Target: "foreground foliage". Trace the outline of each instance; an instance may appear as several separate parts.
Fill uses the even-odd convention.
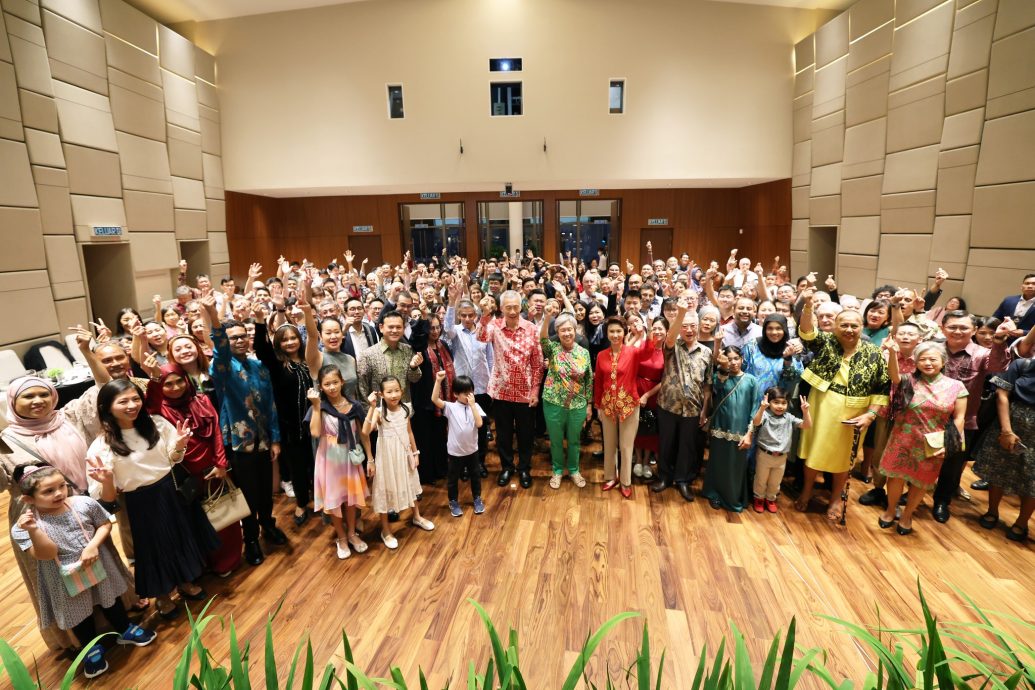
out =
[[[1035,654],[1029,641],[1020,640],[993,624],[988,614],[961,593],[977,614],[980,622],[940,622],[934,617],[920,588],[923,626],[913,629],[891,629],[868,627],[830,617],[872,653],[876,670],[860,680],[838,680],[822,665],[826,653],[820,648],[799,649],[795,643],[796,622],[793,618],[784,633],[777,632],[756,677],[743,634],[732,624],[732,654],[728,653],[725,639],[712,656],[702,647],[690,690],[789,690],[796,687],[805,674],[834,690],[861,690],[954,689],[1035,690]],[[274,651],[274,613],[267,619],[262,669],[254,668],[251,643],[240,644],[232,618],[229,623],[230,647],[229,668],[215,659],[201,639],[211,622],[224,620],[207,612],[211,601],[197,617],[190,617],[191,631],[171,680],[174,690],[252,690],[252,676],[260,676],[265,690],[377,690],[381,688],[430,690],[422,669],[418,671],[417,685],[407,684],[399,668],[391,667],[390,678],[370,678],[356,665],[347,634],[342,633],[344,657],[338,665],[329,661],[318,671],[309,638],[302,640],[295,649],[285,681],[281,682]],[[626,668],[603,671],[603,678],[590,678],[589,660],[613,627],[639,615],[626,612],[611,618],[589,637],[559,690],[631,688],[638,690],[661,690],[662,685],[666,655],[663,651],[655,665],[651,658],[649,630],[644,624],[640,648]],[[512,628],[504,642],[483,607],[470,600],[484,623],[493,653],[480,667],[471,660],[462,681],[449,681],[445,687],[470,690],[528,690],[519,660],[517,632]],[[8,676],[15,690],[35,690],[44,688],[6,641],[0,639],[0,677]],[[86,652],[82,652],[65,675],[59,688],[70,689]],[[1011,616],[996,614],[1024,630],[1035,638],[1035,626]]]

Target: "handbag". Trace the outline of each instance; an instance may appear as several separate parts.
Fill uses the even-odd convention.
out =
[[[348,462],[357,466],[362,465],[366,458],[363,448],[358,444],[353,448],[346,450],[346,446],[336,443],[328,444],[326,454],[328,460],[335,463],[341,463]]]
[[[639,426],[638,430],[640,434],[652,435],[657,433],[658,429],[657,422],[657,416],[655,410],[649,408],[641,405],[639,413]]]
[[[252,514],[251,509],[246,500],[242,490],[234,485],[229,477],[225,477],[220,486],[214,493],[210,490],[208,495],[202,502],[202,507],[214,530],[218,532]]]
[[[945,431],[936,431],[924,434],[924,445],[925,457],[929,458],[935,456],[945,449]]]
[[[173,482],[177,493],[185,505],[191,505],[198,499],[200,492],[197,480],[184,468],[177,464],[173,464],[171,471]]]
[[[71,564],[64,565],[55,557],[65,589],[69,596],[73,597],[98,584],[106,578],[107,574],[99,557],[92,565],[85,566],[81,560]],[[88,541],[89,537],[81,520],[73,507],[68,506]]]

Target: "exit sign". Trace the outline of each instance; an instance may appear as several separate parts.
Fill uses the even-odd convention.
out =
[[[648,218],[648,226],[665,226],[669,225],[669,219],[665,218]]]
[[[94,236],[122,236],[122,226],[93,226],[93,232]]]
[[[437,200],[441,198],[441,194],[433,192],[429,192],[425,193],[420,193],[418,197],[422,200]]]
[[[500,198],[520,198],[520,191],[514,191],[510,192],[502,191],[500,193]]]
[[[599,189],[580,189],[579,195],[585,197],[597,197],[600,193]]]
[[[374,227],[371,225],[353,225],[353,233],[371,233],[374,231]]]

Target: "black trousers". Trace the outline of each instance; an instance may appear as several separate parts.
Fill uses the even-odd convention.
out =
[[[514,471],[513,443],[515,432],[517,433],[519,460],[518,471],[530,472],[533,443],[535,432],[535,408],[525,403],[495,400],[493,405],[496,428],[496,446],[500,457],[502,470]]]
[[[107,608],[100,608],[114,631],[120,634],[126,631],[131,624],[121,599],[117,597],[113,605]],[[92,614],[73,627],[73,631],[80,644],[85,648],[97,635],[96,623]]]
[[[659,438],[659,450],[657,463],[659,478],[670,483],[687,483],[695,479],[700,469],[700,462],[698,451],[699,418],[695,417],[690,418],[674,414],[658,407],[657,411]]]
[[[303,439],[296,441],[281,441],[282,452],[279,459],[282,480],[284,480],[286,467],[291,479],[297,507],[305,509],[312,498],[314,474],[314,462],[312,441],[307,434]]]
[[[934,505],[943,504],[949,505],[957,494],[968,457],[974,448],[973,444],[978,434],[978,430],[964,430],[964,438],[967,452],[959,453],[947,458],[942,464],[939,475],[933,495]]]
[[[259,539],[259,526],[266,528],[273,527],[275,523],[272,513],[273,507],[272,478],[272,465],[269,451],[253,452],[243,452],[231,450],[228,454],[235,483],[242,491],[252,511],[251,515],[242,520],[243,535],[245,542]]]
[[[487,394],[476,394],[475,399],[477,403],[486,414],[482,425],[478,430],[478,461],[481,466],[484,466],[488,448],[488,436],[490,428],[490,421],[489,417],[492,413],[493,401]]]
[[[458,501],[458,485],[461,472],[466,467],[470,478],[472,498],[479,497],[481,493],[479,469],[479,452],[464,456],[458,456],[448,455],[447,494],[450,501]]]

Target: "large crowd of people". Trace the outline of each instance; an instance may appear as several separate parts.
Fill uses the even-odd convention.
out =
[[[57,389],[45,378],[26,376],[10,383],[0,468],[0,487],[10,493],[9,518],[16,559],[45,640],[55,650],[90,644],[102,615],[121,644],[146,646],[156,634],[131,622],[128,614],[152,607],[169,619],[182,612],[177,600],[202,600],[204,574],[227,577],[243,563],[259,567],[268,551],[290,542],[292,529],[274,519],[275,493],[293,498],[295,529],[317,514],[334,530],[337,559],[371,551],[370,537],[392,550],[411,532],[394,527],[402,512],[418,530],[435,531],[434,521],[493,510],[482,489],[490,446],[499,458],[498,485],[533,486],[533,469],[549,467],[548,487],[559,491],[566,475],[577,490],[587,490],[586,463],[602,464],[604,496],[631,498],[637,490],[688,501],[700,494],[714,509],[770,515],[787,506],[805,513],[826,494],[825,518],[844,524],[850,476],[869,485],[859,502],[880,509],[867,519],[905,536],[913,531],[919,504],[932,492],[934,521],[949,521],[952,500],[970,497],[960,478],[969,459],[980,479],[968,488],[989,491],[981,528],[997,528],[1002,496],[1020,496],[1021,510],[1004,536],[1024,543],[1035,502],[1035,272],[989,317],[971,315],[961,297],[942,294],[943,270],[925,292],[885,284],[862,296],[841,294],[833,276],[793,278],[777,257],[769,269],[732,251],[725,263],[696,264],[687,253],[636,265],[609,260],[604,250],[588,263],[568,255],[554,263],[528,252],[470,263],[456,255],[370,267],[349,253],[325,266],[280,258],[270,276],[252,263],[244,286],[198,274],[191,285],[185,261],[173,303],[156,298],[152,315],[124,308],[109,329],[102,320],[77,328],[77,342],[97,385],[59,408]],[[209,498],[238,490],[247,504],[237,520],[215,522]],[[89,648],[83,669],[89,678],[105,672],[107,641]],[[429,505],[421,487],[445,480],[448,505]],[[603,451],[583,452],[598,427]],[[118,521],[121,550],[109,539],[112,519]]]

